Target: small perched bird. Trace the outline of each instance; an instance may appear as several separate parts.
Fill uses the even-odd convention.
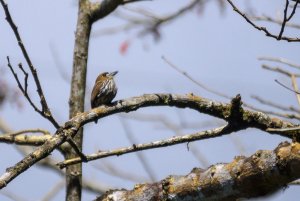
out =
[[[106,105],[111,103],[111,102],[115,97],[117,92],[117,88],[113,78],[119,72],[117,71],[109,73],[107,72],[101,73],[97,78],[94,85],[91,96],[91,108],[93,108],[97,107],[101,105]]]

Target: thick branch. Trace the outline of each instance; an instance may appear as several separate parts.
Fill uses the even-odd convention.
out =
[[[272,193],[281,188],[285,188],[288,183],[297,179],[300,177],[300,172],[298,171],[300,167],[300,143],[295,143],[291,144],[286,142],[280,144],[275,150],[271,151],[266,150],[257,152],[251,156],[247,158],[243,156],[237,157],[230,163],[226,164],[217,164],[212,166],[205,170],[198,168],[194,168],[188,175],[182,176],[172,175],[156,183],[135,185],[134,190],[111,190],[95,200],[99,201],[132,200],[138,201],[159,200],[172,200],[176,201],[185,200],[225,200],[223,201],[236,200],[239,198],[250,198],[262,196]]]

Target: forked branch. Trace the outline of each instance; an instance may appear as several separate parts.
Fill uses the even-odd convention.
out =
[[[286,0],[286,5],[284,11],[284,18],[281,27],[281,29],[278,35],[274,34],[273,34],[265,27],[260,26],[256,25],[253,21],[251,21],[250,17],[249,17],[238,8],[231,0],[227,0],[228,3],[232,6],[233,10],[243,17],[244,19],[256,29],[264,32],[266,36],[273,38],[274,38],[277,40],[282,40],[290,42],[300,42],[300,38],[296,37],[293,38],[293,37],[282,36],[284,31],[285,25],[294,15],[299,1],[297,1],[289,17],[287,16],[287,12],[289,1],[290,0]]]
[[[7,5],[4,1],[5,0],[0,0],[2,6],[5,12],[7,22],[8,22],[11,27],[18,42],[20,48],[29,68],[32,75],[37,88],[37,91],[40,98],[40,101],[42,108],[41,110],[32,102],[28,95],[27,91],[28,81],[27,83],[28,77],[28,73],[23,69],[22,65],[19,66],[25,75],[25,88],[23,87],[22,86],[18,80],[15,72],[13,72],[11,64],[9,62],[9,58],[8,60],[8,64],[13,73],[16,80],[20,89],[23,93],[26,98],[34,109],[45,118],[49,120],[56,128],[59,128],[59,125],[54,118],[48,106],[38,77],[36,69],[33,65],[25,47],[22,40],[17,27],[14,22],[11,16]]]

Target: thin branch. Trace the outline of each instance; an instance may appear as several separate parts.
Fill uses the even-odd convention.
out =
[[[81,158],[83,162],[86,162],[87,161],[86,157],[82,152],[81,150],[76,143],[72,138],[68,138],[67,141],[69,144],[80,158]]]
[[[282,40],[290,42],[299,42],[300,40],[300,38],[294,38],[283,36],[280,37],[269,32],[266,27],[262,27],[257,25],[251,21],[247,15],[239,10],[233,3],[231,0],[227,0],[228,3],[232,6],[233,10],[243,17],[244,19],[256,29],[264,32],[266,36],[273,38],[277,40]]]
[[[186,72],[177,67],[176,65],[172,63],[164,56],[162,56],[162,59],[171,67],[184,76],[194,83],[198,86],[211,93],[219,96],[225,98],[230,99],[233,98],[229,96],[220,92],[210,88],[201,83],[195,79]]]
[[[293,73],[291,76],[292,84],[294,91],[299,91],[298,85],[297,84],[296,77]],[[300,105],[300,94],[296,93],[296,97],[298,102],[299,107]]]
[[[189,135],[177,136],[164,140],[156,141],[148,143],[140,144],[135,144],[131,146],[116,149],[107,151],[100,151],[96,153],[89,155],[86,156],[88,161],[96,160],[101,158],[105,158],[111,156],[119,156],[121,155],[139,151],[157,148],[165,147],[178,144],[190,142],[202,139],[205,139],[214,137],[218,137],[229,133],[227,132],[229,131],[227,126],[223,126],[218,128],[204,131]],[[64,168],[70,165],[76,164],[81,162],[81,158],[77,157],[69,160],[66,160],[57,164],[59,168]]]
[[[153,1],[151,0],[123,0],[123,2],[121,4],[123,5],[137,2],[146,1]]]
[[[282,105],[280,105],[276,103],[266,100],[263,99],[263,98],[256,96],[252,95],[251,97],[261,103],[261,104],[270,106],[284,111],[290,111],[298,113],[300,113],[300,110],[292,106],[287,107]]]
[[[28,74],[24,69],[22,65],[22,63],[19,63],[18,65],[20,69],[21,69],[25,76],[24,81],[25,91],[24,89],[25,93],[25,94],[29,94],[27,93],[28,85]]]
[[[284,31],[286,22],[288,21],[287,16],[287,12],[289,4],[289,0],[286,0],[286,2],[284,12],[284,17],[281,27],[281,29],[278,36],[278,40],[280,40]]]
[[[300,130],[300,126],[296,126],[298,127],[288,128],[268,128],[267,131],[270,132],[282,132],[282,133],[294,131],[299,131]]]
[[[262,60],[269,61],[277,62],[288,65],[288,66],[299,69],[300,71],[300,65],[293,63],[292,62],[288,60],[283,58],[269,57],[259,57],[258,60]]]
[[[13,20],[11,17],[8,7],[8,5],[3,1],[5,0],[0,0],[2,6],[5,12],[7,22],[8,22],[12,29],[19,45],[25,59],[28,65],[35,82],[37,89],[38,95],[39,95],[42,108],[42,112],[39,112],[43,117],[47,119],[57,128],[59,128],[59,124],[55,121],[47,104],[47,102],[43,93],[42,89],[37,73],[36,69],[33,65],[25,47],[18,31],[18,29]],[[27,92],[27,85],[25,84],[25,88],[24,92],[28,93]],[[37,112],[37,107],[33,107],[34,108]],[[27,79],[25,75],[25,82],[26,84],[26,79]],[[30,104],[33,106],[32,101]],[[25,73],[24,69],[22,71]],[[22,70],[21,66],[20,67]]]
[[[2,134],[4,135],[11,136],[15,136],[26,133],[42,133],[44,135],[50,135],[50,132],[46,130],[42,129],[25,129],[27,130],[22,130],[14,132]]]
[[[211,93],[227,99],[231,99],[234,98],[227,95],[215,90],[208,87],[196,80],[186,72],[182,70],[178,67],[172,63],[163,56],[162,55],[162,59],[166,61],[169,65],[171,67],[181,74],[186,77],[198,86],[207,91]],[[276,113],[268,111],[264,111],[253,106],[247,103],[243,103],[244,106],[250,109],[263,112],[267,114],[275,115],[279,117],[289,118],[293,118],[300,119],[300,116],[287,114]]]
[[[157,21],[153,26],[154,30],[155,29],[163,23],[170,22],[170,21],[175,19],[181,16],[192,9],[200,3],[203,3],[203,0],[194,0],[192,1],[188,4],[181,8],[175,12],[164,17],[157,20]]]
[[[190,76],[184,71],[180,69],[176,66],[170,62],[169,61],[170,66],[180,73],[182,74],[196,84],[205,90],[222,97],[230,99],[232,97],[226,96],[228,95],[220,94],[219,92],[209,88],[202,84],[197,81]],[[272,111],[270,111],[259,109],[249,104],[245,103],[244,102],[244,106],[248,107],[247,108],[262,112],[270,115],[274,115],[280,117],[291,119],[299,119],[300,121],[300,116],[296,114],[285,114]],[[294,64],[290,62],[287,60],[280,58],[266,57],[262,57],[258,59],[260,60],[264,60],[277,61],[294,67],[298,67]],[[284,72],[288,75],[289,75],[292,73]],[[293,90],[289,89],[290,90],[294,92]]]
[[[8,64],[7,64],[11,71],[14,77],[17,82],[19,88],[22,92],[23,94],[30,104],[34,109],[37,112],[41,115],[43,116],[43,112],[39,109],[38,108],[33,102],[29,96],[27,92],[27,89],[26,90],[25,90],[20,81],[18,77],[17,72],[16,74],[10,62],[10,60],[8,56],[7,55],[7,60]],[[25,79],[25,83],[26,89],[27,87],[27,79]]]
[[[300,92],[298,91],[296,91],[288,87],[279,81],[275,79],[276,84],[277,83],[281,86],[288,90],[297,94],[300,94]]]
[[[277,67],[272,67],[268,65],[264,64],[262,64],[262,68],[268,70],[280,73],[289,77],[293,76],[296,77],[300,77],[300,74],[295,74],[290,72],[286,70],[281,69],[283,68]]]
[[[287,19],[288,22],[292,17],[293,17],[296,12],[296,10],[298,6],[299,1],[295,1],[297,2],[295,3],[292,11],[290,15]]]
[[[37,136],[19,135],[16,136],[12,135],[0,135],[0,143],[11,143],[19,145],[35,146],[39,146],[43,144],[52,137],[50,136]]]
[[[5,133],[1,135],[0,136],[0,142],[8,143],[12,143],[20,145],[26,145],[37,146],[41,145],[51,138],[49,131],[41,129],[26,129],[28,130],[23,130],[15,132]],[[25,133],[41,133],[44,135],[42,136],[36,136],[22,135]]]
[[[265,114],[272,115],[283,118],[290,119],[295,119],[300,120],[300,115],[291,113],[283,113],[272,111],[270,111],[258,108],[251,106],[248,105],[247,108],[252,109],[256,111],[257,111],[261,112]]]
[[[282,25],[283,21],[278,19],[275,19],[269,16],[264,15],[262,16],[252,16],[248,18],[255,21],[264,21],[274,23],[280,25]],[[285,26],[288,27],[299,29],[300,29],[300,24],[290,23],[291,22],[286,22]]]

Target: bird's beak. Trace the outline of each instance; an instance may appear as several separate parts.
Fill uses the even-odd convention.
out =
[[[109,73],[109,76],[113,77],[114,76],[118,73],[118,71],[114,71],[114,72]]]

